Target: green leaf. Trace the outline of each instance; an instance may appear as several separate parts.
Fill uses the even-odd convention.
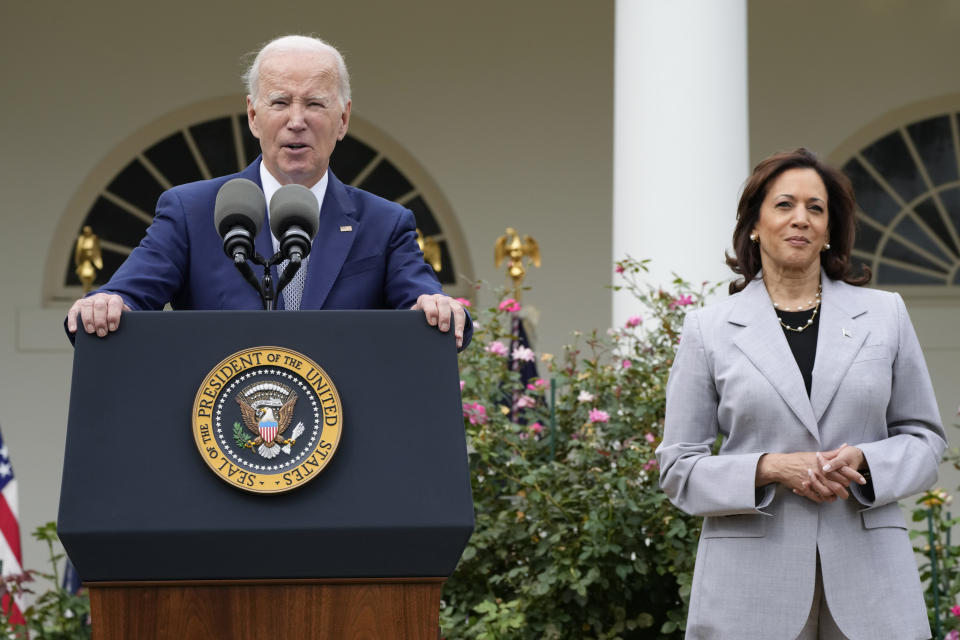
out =
[[[484,614],[497,612],[497,605],[491,601],[485,600],[473,608],[478,613]]]
[[[44,524],[36,528],[32,534],[35,539],[42,542],[51,542],[55,543],[59,542],[56,530],[56,523],[51,521]]]
[[[238,447],[245,447],[251,440],[251,439],[240,422],[235,422],[233,426],[233,438]]]

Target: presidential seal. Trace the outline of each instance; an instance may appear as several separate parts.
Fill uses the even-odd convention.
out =
[[[340,440],[342,428],[342,406],[337,390],[324,370],[303,354],[281,347],[255,347],[232,354],[219,363],[206,377],[195,398],[192,419],[193,433],[198,450],[209,467],[224,481],[246,491],[265,494],[285,492],[298,487],[313,479],[331,460]]]

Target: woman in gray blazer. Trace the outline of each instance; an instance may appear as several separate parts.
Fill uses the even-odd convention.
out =
[[[746,183],[739,205],[729,266],[744,279],[731,284],[731,297],[687,315],[668,385],[664,438],[657,451],[661,486],[674,504],[689,514],[705,516],[697,557],[687,624],[687,639],[793,639],[911,640],[931,637],[917,569],[898,501],[933,485],[946,442],[928,372],[904,303],[898,294],[861,288],[871,277],[868,268],[855,277],[848,261],[854,241],[854,196],[848,179],[803,148],[762,160]]]

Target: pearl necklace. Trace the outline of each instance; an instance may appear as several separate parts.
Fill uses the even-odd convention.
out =
[[[790,326],[785,323],[781,317],[777,314],[778,320],[782,327],[787,330],[799,333],[811,326],[817,315],[821,301],[822,289],[822,285],[818,285],[818,290],[814,300],[808,300],[804,306],[808,310],[812,305],[813,312],[805,324],[795,327]],[[791,311],[790,307],[781,308],[778,303],[773,302],[774,310],[781,310],[787,312]],[[792,311],[803,311],[799,306]]]

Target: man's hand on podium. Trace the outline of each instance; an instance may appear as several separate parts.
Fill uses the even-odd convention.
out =
[[[130,311],[120,295],[101,293],[79,299],[70,308],[67,315],[67,328],[70,333],[76,333],[81,323],[87,333],[95,333],[100,337],[106,336],[108,332],[114,331],[118,328],[122,310]]]
[[[115,331],[119,325],[121,313],[130,309],[119,295],[102,293],[79,299],[72,305],[67,314],[67,328],[70,333],[76,333],[81,324],[88,333],[95,333],[100,337],[104,337],[110,332]],[[449,331],[451,313],[453,316],[453,327],[458,349],[462,347],[465,321],[465,312],[463,306],[453,298],[442,294],[422,294],[410,309],[423,311],[428,323],[443,332]]]
[[[456,300],[444,294],[423,294],[418,297],[416,302],[410,309],[415,310],[423,310],[428,324],[435,326],[442,332],[447,332],[450,328],[450,317],[453,313],[454,334],[456,338],[456,344],[458,349],[462,347],[466,314],[462,305]]]

